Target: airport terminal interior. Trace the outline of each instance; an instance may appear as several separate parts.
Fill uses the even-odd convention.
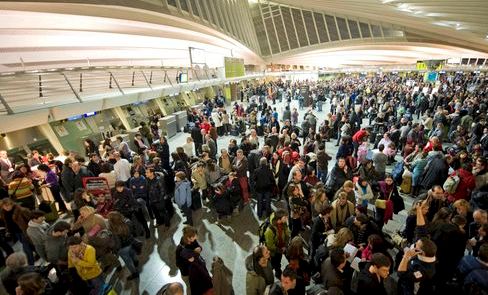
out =
[[[97,295],[290,295],[355,294],[359,295],[488,294],[488,0],[133,0],[24,0],[0,2],[0,294],[26,295],[90,294]]]

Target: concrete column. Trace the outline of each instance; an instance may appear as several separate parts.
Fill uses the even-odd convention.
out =
[[[48,123],[38,126],[38,127],[40,131],[49,141],[59,155],[62,155],[64,150],[65,150],[56,134],[49,123]]]
[[[162,102],[160,98],[159,97],[155,99],[156,104],[161,111],[164,116],[168,116],[167,111]]]
[[[116,107],[113,109],[116,115],[118,116],[126,130],[131,130],[131,127],[125,113],[124,112],[121,107]]]

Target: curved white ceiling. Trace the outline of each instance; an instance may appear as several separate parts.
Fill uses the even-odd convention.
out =
[[[208,66],[223,66],[223,56],[244,57],[246,64],[264,64],[263,59],[251,50],[234,39],[210,27],[180,17],[149,11],[117,6],[73,4],[3,2],[0,11],[0,72],[7,72],[43,68],[68,67],[93,65],[100,66],[123,65],[188,66],[190,61],[187,47],[197,47],[206,50]],[[273,0],[276,2],[344,16],[371,19],[401,27],[411,33],[418,32],[432,42],[420,43],[405,42],[405,40],[382,42],[366,40],[327,43],[327,48],[302,48],[288,54],[272,57],[265,62],[287,64],[338,67],[352,65],[370,65],[411,64],[420,59],[433,59],[461,57],[487,57],[488,47],[488,0],[447,0],[439,1],[405,0],[303,0],[299,2],[292,0]],[[440,40],[449,46],[436,44],[434,40]]]
[[[0,10],[0,39],[0,72],[8,72],[49,67],[98,66],[126,65],[179,66],[190,66],[189,47],[193,47],[205,50],[207,65],[211,67],[223,67],[223,56],[231,56],[244,58],[247,63],[262,63],[261,58],[249,49],[231,38],[211,29],[193,30],[174,26],[114,18],[28,11]]]
[[[324,67],[334,67],[372,65],[385,65],[414,64],[419,60],[459,58],[470,57],[488,58],[488,54],[461,48],[436,44],[414,43],[405,42],[394,44],[389,43],[379,44],[359,44],[352,46],[315,50],[273,59],[275,64],[291,64]]]

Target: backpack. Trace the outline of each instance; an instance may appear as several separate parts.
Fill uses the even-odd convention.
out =
[[[455,193],[460,182],[460,178],[457,174],[448,177],[444,183],[443,186],[444,191],[445,191],[450,194],[454,194]]]
[[[266,243],[265,242],[265,233],[269,226],[275,235],[276,234],[276,230],[275,228],[271,226],[270,218],[269,217],[259,226],[258,231],[259,243],[262,244]]]

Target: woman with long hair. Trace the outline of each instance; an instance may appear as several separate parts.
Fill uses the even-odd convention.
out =
[[[134,239],[130,231],[129,227],[127,223],[130,222],[120,213],[116,211],[113,211],[108,214],[108,224],[109,228],[113,235],[119,248],[118,253],[120,257],[124,260],[126,266],[131,274],[126,280],[131,280],[139,277],[139,273],[137,269],[139,262],[137,258],[137,254],[132,246]]]

